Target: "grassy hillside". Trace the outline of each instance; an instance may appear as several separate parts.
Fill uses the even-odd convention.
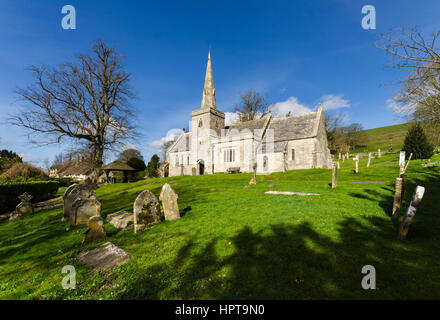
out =
[[[404,124],[401,124],[383,127],[365,130],[363,132],[363,136],[361,141],[362,147],[359,147],[356,151],[362,152],[373,151],[377,151],[379,147],[383,152],[387,152],[389,149],[389,142],[391,137],[394,151],[399,151],[403,146],[404,139],[406,135],[409,126],[410,126],[409,122]]]
[[[16,222],[0,222],[0,299],[244,299],[248,298],[263,299],[395,299],[440,298],[440,219],[438,213],[438,203],[440,168],[422,168],[422,160],[412,161],[408,170],[408,183],[403,208],[408,206],[410,195],[418,183],[426,187],[425,197],[410,229],[409,238],[403,241],[397,240],[397,231],[389,216],[393,200],[393,184],[398,172],[397,155],[387,155],[380,159],[374,159],[370,167],[366,169],[366,159],[360,159],[360,174],[353,173],[353,160],[345,161],[339,173],[338,188],[330,189],[331,170],[317,169],[292,171],[259,177],[260,183],[248,189],[243,188],[251,178],[251,174],[217,174],[213,175],[173,177],[126,184],[104,185],[97,190],[97,196],[102,202],[104,216],[120,210],[132,210],[133,201],[142,190],[148,189],[158,195],[164,182],[169,182],[179,195],[179,207],[186,212],[181,219],[162,223],[135,235],[132,230],[120,231],[106,222],[107,240],[131,253],[131,261],[107,273],[94,271],[74,258],[78,252],[96,247],[102,242],[81,246],[85,226],[66,231],[67,223],[61,222],[62,208],[44,211]],[[62,275],[61,270],[64,265],[74,265],[77,271],[77,289],[64,291],[61,286]],[[374,265],[377,275],[377,290],[362,290],[361,285],[362,275],[361,270],[364,265]],[[321,195],[307,197],[263,194],[268,190],[313,192]],[[434,156],[433,161],[440,161],[440,156]]]

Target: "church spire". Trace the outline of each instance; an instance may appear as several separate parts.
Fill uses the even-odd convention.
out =
[[[209,50],[207,66],[204,86],[203,93],[201,108],[203,109],[208,108],[212,108],[216,109],[215,89],[214,86],[213,77],[212,66],[211,61],[210,50]]]

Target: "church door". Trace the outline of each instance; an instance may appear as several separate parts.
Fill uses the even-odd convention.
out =
[[[203,160],[199,160],[198,163],[199,171],[199,175],[203,175],[204,173],[204,162]]]

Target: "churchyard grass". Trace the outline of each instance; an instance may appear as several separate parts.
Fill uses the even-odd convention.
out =
[[[393,150],[400,150],[403,146],[404,139],[406,135],[407,131],[410,126],[410,123],[405,123],[396,125],[381,127],[372,129],[362,130],[362,136],[360,142],[360,146],[353,152],[377,152],[378,148],[380,148],[383,154],[389,150],[390,142],[390,138],[392,138],[392,142]]]
[[[149,189],[158,197],[163,183],[168,182],[179,195],[179,208],[185,212],[181,220],[167,221],[134,235],[133,230],[120,231],[106,222],[107,240],[81,246],[85,227],[76,227],[67,232],[68,222],[61,222],[62,208],[43,211],[15,222],[0,222],[0,299],[296,299],[397,299],[440,298],[440,218],[438,209],[440,190],[440,168],[425,168],[421,166],[422,160],[412,160],[407,171],[408,178],[402,211],[405,211],[416,185],[420,184],[427,189],[406,240],[397,240],[397,226],[393,224],[390,217],[393,201],[394,182],[398,174],[398,155],[385,155],[380,159],[373,159],[370,167],[366,168],[367,159],[361,157],[358,174],[354,174],[354,160],[346,160],[338,171],[338,184],[336,189],[331,188],[331,170],[317,169],[292,171],[264,176],[258,175],[259,184],[245,190],[253,173],[173,177],[149,180],[126,184],[103,185],[96,192],[97,198],[102,202],[102,216],[122,210],[131,211],[135,198],[142,190]],[[93,248],[106,241],[110,241],[132,255],[129,262],[109,272],[97,272],[76,260],[75,255],[81,251]],[[364,290],[361,286],[362,275],[361,270],[364,265],[372,265],[376,268],[377,290]],[[72,290],[62,290],[61,281],[65,275],[61,272],[63,265],[73,265],[76,269],[77,287]],[[296,196],[263,194],[269,190],[319,193],[319,196]],[[439,154],[431,161],[440,161]]]

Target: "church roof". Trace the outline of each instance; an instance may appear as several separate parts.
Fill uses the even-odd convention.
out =
[[[241,132],[246,129],[250,130],[250,132],[254,132],[254,130],[263,129],[265,123],[267,119],[265,118],[259,118],[261,119],[252,120],[241,122],[235,123],[225,127],[226,130],[227,128],[226,135],[235,134],[238,132]]]
[[[286,140],[292,140],[308,138],[314,136],[316,131],[315,129],[317,113],[315,112],[299,115],[282,118],[273,118],[270,123],[268,129],[273,129],[275,141]]]
[[[168,152],[177,152],[190,151],[191,149],[191,133],[189,132],[185,133],[182,133],[180,137],[177,140],[174,145],[173,145],[169,148]]]

